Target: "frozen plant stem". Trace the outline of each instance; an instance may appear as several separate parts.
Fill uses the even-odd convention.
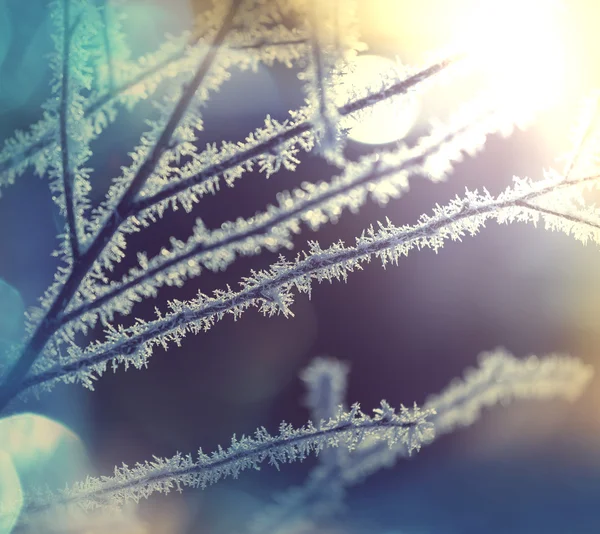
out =
[[[229,291],[215,297],[200,296],[196,302],[178,303],[170,314],[156,320],[116,332],[116,340],[90,347],[76,360],[69,363],[55,366],[41,373],[28,378],[15,390],[15,394],[60,378],[94,370],[101,373],[108,361],[133,363],[137,366],[144,366],[154,344],[165,345],[168,340],[179,341],[187,331],[196,333],[211,327],[214,322],[230,314],[237,318],[248,307],[255,306],[270,315],[277,313],[291,314],[287,302],[291,300],[290,290],[295,287],[302,292],[310,292],[312,278],[319,281],[345,278],[348,272],[369,261],[373,255],[379,256],[383,263],[396,262],[412,248],[430,247],[436,250],[449,238],[456,240],[467,232],[474,234],[482,227],[487,219],[502,218],[511,210],[519,210],[512,216],[535,222],[528,213],[543,213],[545,208],[530,204],[532,200],[557,191],[598,181],[600,174],[575,180],[553,179],[538,183],[533,182],[531,187],[523,192],[510,190],[496,198],[471,193],[464,199],[458,199],[446,208],[439,208],[436,214],[411,227],[382,226],[379,232],[371,230],[368,235],[358,239],[355,247],[336,245],[324,251],[318,247],[306,254],[304,259],[274,265],[269,271],[259,273],[245,283],[246,287],[238,292]],[[600,228],[600,223],[578,216],[553,212],[551,216],[573,222],[596,231]],[[393,168],[378,174],[395,172]],[[600,244],[600,232],[595,237]]]
[[[474,423],[481,415],[484,409],[506,404],[510,401],[563,399],[572,402],[583,392],[593,376],[593,368],[575,358],[559,354],[551,354],[539,357],[532,355],[520,360],[502,348],[479,354],[477,367],[467,369],[462,378],[456,378],[437,395],[430,395],[423,407],[433,412],[430,418],[434,428],[435,439]],[[312,521],[339,511],[345,490],[383,468],[392,466],[397,460],[407,456],[408,450],[400,443],[390,447],[380,441],[367,440],[351,452],[340,449],[330,450],[330,455],[320,454],[318,463],[302,486],[289,489],[256,517],[247,534],[291,534],[295,532],[294,523],[300,519]],[[335,406],[341,405],[345,389],[344,375],[340,375],[340,361],[314,360],[306,371],[310,379],[307,383],[311,397],[323,390],[318,385],[324,379],[335,384]],[[332,413],[325,394],[325,402],[311,403],[312,420],[317,421],[324,419],[315,417],[318,412]]]
[[[110,92],[114,91],[115,78],[114,73],[113,61],[112,48],[109,36],[109,22],[108,5],[110,0],[103,0],[103,5],[101,9],[102,23],[102,36],[104,47],[108,72],[108,84]]]
[[[312,124],[306,121],[278,136],[249,150],[237,154],[225,162],[211,167],[196,176],[180,181],[151,197],[135,199],[137,195],[152,172],[162,153],[168,145],[171,136],[195,91],[208,71],[226,35],[234,15],[237,0],[226,22],[221,28],[215,39],[215,44],[209,51],[193,79],[182,96],[152,153],[141,167],[115,209],[89,247],[82,252],[74,266],[72,272],[43,320],[30,339],[17,363],[6,376],[4,383],[0,389],[0,413],[15,395],[23,389],[22,382],[38,355],[54,332],[66,321],[65,310],[82,280],[124,220],[192,186],[220,174],[277,146],[294,137],[311,130]],[[340,115],[346,115],[373,105],[380,101],[406,92],[412,87],[437,74],[456,62],[458,58],[450,58],[437,63],[399,82],[395,83],[379,92],[349,103],[340,109]]]
[[[184,253],[175,255],[152,268],[148,267],[142,274],[123,281],[106,292],[98,295],[94,299],[72,309],[64,314],[60,325],[61,327],[93,310],[97,310],[113,299],[165,272],[169,269],[175,267],[192,258],[202,259],[208,258],[211,253],[241,244],[245,241],[253,238],[257,240],[262,236],[265,243],[276,233],[296,226],[300,217],[311,210],[322,209],[330,203],[336,202],[343,206],[344,199],[352,198],[352,194],[364,188],[369,184],[376,184],[396,173],[405,172],[408,176],[420,173],[428,157],[435,156],[443,145],[456,141],[464,135],[468,138],[472,130],[485,130],[485,116],[483,128],[476,120],[473,124],[463,125],[448,133],[441,139],[434,135],[430,143],[428,138],[418,146],[408,152],[403,162],[392,167],[391,172],[375,173],[371,170],[359,174],[351,180],[344,181],[339,184],[331,183],[326,187],[320,187],[316,193],[308,198],[294,201],[292,207],[272,215],[265,213],[261,220],[258,215],[252,218],[259,223],[249,223],[238,230],[230,230],[221,239],[207,243],[201,241]]]
[[[84,117],[88,119],[94,116],[109,104],[117,100],[137,86],[144,83],[149,79],[168,68],[176,68],[188,54],[189,50],[197,47],[200,39],[203,35],[200,31],[195,31],[182,47],[171,53],[126,81],[117,86],[111,85],[107,91],[93,99],[84,110]],[[15,168],[23,161],[28,160],[40,152],[56,143],[55,130],[50,130],[14,155],[0,162],[0,175],[8,172]],[[263,38],[251,43],[229,46],[233,50],[257,50],[268,47],[283,48],[306,44],[307,38],[299,37],[300,38],[273,41]],[[78,15],[75,21],[71,26],[70,33],[74,32],[82,21],[82,16]],[[108,67],[114,71],[114,67],[111,62]],[[147,58],[141,57],[142,63]]]
[[[0,390],[0,413],[18,390],[22,381],[47,341],[60,323],[61,317],[83,278],[86,274],[119,227],[134,198],[139,192],[157,164],[159,159],[169,144],[172,135],[195,93],[207,74],[231,26],[236,13],[243,0],[232,0],[232,5],[219,31],[215,37],[213,45],[207,52],[196,73],[183,92],[168,122],[153,149],[136,174],[112,215],[107,220],[90,245],[80,256],[67,280],[44,319],[34,332],[16,364],[7,374]]]
[[[397,412],[383,400],[372,417],[362,413],[357,403],[347,412],[340,411],[327,422],[323,422],[317,429],[311,422],[297,430],[285,423],[281,423],[278,435],[272,436],[263,428],[259,428],[252,437],[233,438],[231,446],[225,450],[221,448],[210,456],[199,451],[198,460],[194,461],[190,455],[184,456],[179,454],[169,459],[155,458],[153,462],[138,463],[134,468],[116,468],[114,477],[90,478],[40,503],[32,502],[25,509],[26,515],[42,512],[55,506],[77,504],[87,509],[113,505],[120,506],[131,500],[137,502],[155,492],[167,493],[175,487],[179,489],[184,486],[205,488],[226,477],[237,478],[240,472],[249,469],[255,469],[266,460],[273,466],[303,460],[311,453],[319,454],[325,447],[345,446],[352,451],[367,438],[387,442],[390,447],[399,442],[410,452],[419,450],[422,444],[433,439],[432,425],[427,420],[433,413],[415,407],[411,409],[403,407]]]
[[[62,159],[62,177],[66,209],[67,229],[72,256],[74,261],[78,261],[80,254],[80,249],[77,235],[75,213],[75,207],[74,205],[76,201],[73,188],[73,182],[74,178],[70,170],[68,125],[69,87],[69,70],[70,66],[69,61],[71,32],[69,29],[70,18],[69,13],[70,0],[63,0],[64,11],[63,50],[62,77],[61,98],[59,116],[60,140],[60,147]]]
[[[248,150],[241,151],[227,160],[216,165],[212,165],[195,176],[178,181],[172,185],[164,187],[160,192],[150,197],[137,199],[131,206],[125,216],[133,216],[178,194],[193,186],[200,184],[225,172],[257,157],[264,153],[272,151],[289,140],[312,130],[313,126],[311,121],[307,120],[288,129],[284,132]],[[395,83],[372,95],[352,101],[339,109],[339,115],[344,116],[372,106],[379,102],[397,95],[404,94],[411,88],[441,72],[456,62],[458,58],[449,58],[430,66],[400,82]]]
[[[446,179],[465,155],[475,156],[491,134],[507,135],[533,117],[538,106],[520,105],[512,91],[503,91],[486,78],[443,122],[433,118],[428,131],[385,146],[373,146],[356,157],[344,143],[356,113],[394,96],[409,93],[420,95],[459,63],[478,70],[482,63],[462,60],[468,56],[439,54],[421,69],[395,66],[385,73],[372,74],[364,87],[353,79],[350,61],[367,47],[361,41],[357,2],[333,0],[326,6],[315,0],[218,0],[200,7],[193,31],[167,38],[157,50],[132,61],[117,4],[107,0],[51,0],[48,18],[53,22],[50,96],[42,106],[43,116],[26,131],[15,131],[0,150],[0,188],[10,184],[28,168],[48,178],[51,197],[64,219],[54,256],[60,260],[51,285],[25,314],[25,334],[0,345],[0,414],[21,406],[15,401],[50,391],[57,383],[79,383],[90,389],[109,368],[146,368],[155,348],[173,349],[188,335],[204,332],[229,315],[235,320],[252,307],[265,315],[290,317],[297,294],[311,295],[313,283],[341,281],[375,258],[385,267],[414,251],[428,248],[436,253],[448,242],[477,234],[489,223],[531,222],[600,246],[600,209],[587,202],[587,191],[600,188],[596,110],[587,106],[563,174],[550,169],[538,181],[517,178],[499,195],[469,190],[442,206],[436,204],[411,224],[396,226],[390,221],[369,226],[349,246],[340,240],[324,248],[315,240],[293,258],[279,260],[208,294],[201,292],[156,305],[154,318],[146,319],[150,300],[209,271],[224,271],[240,258],[295,248],[297,233],[336,223],[348,211],[355,213],[369,200],[382,205],[405,194],[416,176],[438,183]],[[434,439],[434,426],[439,435],[473,423],[485,407],[515,398],[576,398],[591,378],[591,367],[562,354],[519,360],[499,348],[436,397],[430,397],[422,408],[393,410],[385,400],[369,417],[356,406],[344,408],[346,366],[320,359],[302,376],[310,391],[307,401],[313,421],[297,429],[283,422],[274,436],[262,428],[211,454],[173,456],[116,468],[113,476],[93,477],[53,493],[26,486],[13,503],[0,502],[0,530],[45,523],[60,532],[74,513],[85,531],[99,528],[82,512],[108,506],[108,516],[125,503],[186,486],[203,487],[267,461],[276,466],[325,451],[304,492],[289,492],[284,513],[270,517],[277,523],[297,504],[315,512],[320,505],[340,504],[346,487]],[[203,109],[235,72],[260,68],[289,68],[303,82],[304,98],[283,122],[268,113],[263,123],[234,141],[214,137],[204,147],[203,136],[219,131],[217,118]],[[197,219],[185,238],[167,228],[164,215],[182,209],[190,216],[206,197],[252,173],[269,178],[284,169],[292,173],[303,163],[300,154],[314,151],[336,170],[326,176],[295,175],[301,182],[277,193],[275,200],[249,215],[240,215],[211,228],[212,211]],[[130,108],[153,93],[155,111],[120,172],[110,178],[104,199],[92,199],[92,143],[117,117],[118,108]],[[168,240],[139,244],[158,226],[156,234],[169,230]],[[504,77],[518,88],[523,78],[515,74]]]

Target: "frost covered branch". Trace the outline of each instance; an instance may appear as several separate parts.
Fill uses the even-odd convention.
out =
[[[492,197],[487,191],[480,193],[467,191],[464,198],[456,198],[447,206],[435,208],[432,216],[423,215],[417,224],[397,227],[390,222],[375,229],[371,227],[358,238],[353,248],[337,243],[325,250],[313,242],[309,251],[291,261],[282,258],[268,270],[254,273],[243,281],[239,291],[217,291],[212,297],[201,293],[196,299],[185,302],[176,301],[170,302],[170,312],[153,321],[139,321],[130,328],[109,329],[106,342],[92,344],[86,349],[70,349],[69,356],[57,365],[54,354],[43,358],[18,390],[22,392],[35,385],[47,389],[58,379],[68,382],[79,381],[92,388],[94,377],[103,373],[111,360],[114,369],[121,363],[139,368],[146,366],[156,344],[165,347],[172,342],[179,344],[186,333],[197,333],[209,329],[228,314],[236,318],[252,306],[265,315],[292,315],[293,290],[310,295],[313,281],[345,280],[348,274],[376,256],[385,264],[396,263],[413,249],[429,248],[437,252],[449,238],[455,242],[468,234],[476,235],[489,219],[499,223],[528,222],[536,224],[542,216],[548,228],[562,231],[584,243],[590,240],[600,244],[600,217],[593,208],[576,211],[544,213],[544,205],[531,203],[543,196],[548,205],[558,204],[569,210],[573,210],[571,198],[578,198],[582,188],[597,185],[600,175],[566,180],[559,174],[547,172],[544,181],[516,180],[515,185],[496,197]],[[373,170],[372,175],[394,174],[398,169],[392,167]]]
[[[119,6],[107,0],[51,0],[48,13],[53,24],[50,88],[41,119],[26,131],[13,133],[0,151],[0,189],[14,182],[29,167],[47,179],[52,199],[63,218],[54,255],[60,264],[39,305],[25,313],[24,335],[0,346],[0,412],[19,406],[16,401],[51,390],[58,383],[80,383],[89,389],[110,368],[144,368],[155,349],[181,345],[188,334],[201,334],[229,315],[235,320],[251,307],[268,316],[293,316],[292,306],[297,294],[311,295],[313,283],[340,281],[375,258],[385,266],[425,247],[436,252],[447,243],[478,234],[489,221],[539,223],[585,242],[600,244],[600,211],[585,198],[600,185],[597,97],[586,104],[562,173],[548,170],[539,181],[518,178],[499,195],[471,189],[442,206],[438,204],[412,224],[396,225],[389,220],[369,227],[349,245],[340,241],[326,247],[312,240],[304,251],[278,261],[212,293],[204,284],[196,297],[157,304],[155,318],[145,319],[143,306],[170,287],[180,287],[206,271],[226,271],[238,258],[295,248],[297,233],[337,222],[346,211],[357,212],[370,199],[381,205],[406,193],[414,178],[444,181],[464,157],[482,150],[489,134],[507,135],[530,120],[537,107],[521,104],[516,92],[483,82],[445,122],[433,117],[431,127],[390,144],[353,150],[351,131],[374,106],[400,95],[419,96],[463,66],[478,78],[483,72],[479,54],[438,54],[418,68],[390,67],[388,72],[367,76],[365,87],[352,79],[352,61],[363,51],[357,2],[305,0],[212,0],[204,4],[191,30],[167,39],[158,50],[132,60]],[[277,466],[319,453],[319,464],[304,487],[290,491],[255,524],[255,533],[286,531],[300,515],[310,522],[339,506],[346,488],[435,439],[477,420],[484,408],[513,399],[576,398],[591,379],[591,368],[568,356],[555,355],[519,360],[501,348],[480,356],[479,364],[419,408],[395,410],[384,400],[371,416],[344,404],[348,367],[338,362],[318,358],[303,374],[312,421],[297,429],[284,422],[274,436],[262,428],[211,454],[173,456],[116,468],[113,476],[91,477],[60,492],[28,492],[20,523],[62,512],[118,508],[159,492],[205,486],[266,462]],[[205,108],[234,73],[278,65],[301,80],[304,101],[296,102],[285,121],[267,114],[263,124],[248,126],[236,141],[214,139]],[[305,152],[320,156],[328,175],[310,176],[279,190],[274,200],[250,216],[223,215],[219,227],[209,227],[217,209],[195,215],[200,200],[252,173],[268,178],[283,170],[296,171]],[[107,191],[102,200],[92,200],[92,144],[119,114],[152,95],[154,110],[144,132],[115,176],[106,177],[100,165],[98,186]],[[162,232],[161,220],[180,208],[197,219],[187,236],[170,230],[164,243],[135,244],[155,231]],[[507,77],[510,85],[522,82],[517,75]],[[0,531],[6,516],[0,503]]]
[[[129,216],[136,215],[149,208],[159,206],[167,200],[180,194],[188,196],[198,193],[202,196],[205,182],[211,182],[220,176],[230,172],[234,175],[227,180],[230,181],[246,167],[251,168],[251,162],[268,154],[279,150],[294,142],[299,143],[304,136],[312,135],[313,123],[305,117],[306,111],[300,110],[293,114],[298,119],[282,126],[268,119],[267,122],[271,130],[263,139],[258,139],[253,135],[248,136],[249,147],[235,147],[235,154],[229,154],[225,151],[225,157],[219,157],[217,163],[209,165],[164,187],[152,195],[139,198],[125,215]],[[379,91],[352,101],[339,108],[339,115],[343,117],[372,106],[382,101],[407,92],[422,82],[429,80],[455,63],[458,58],[449,58],[433,64],[403,79],[383,88]],[[314,142],[310,141],[308,147],[312,148]],[[230,152],[232,147],[228,147]]]
[[[127,52],[122,50],[119,56],[121,66],[117,78],[114,53],[111,61],[107,56],[106,62],[113,73],[106,76],[111,80],[100,94],[94,92],[86,99],[83,117],[88,121],[95,136],[99,135],[105,126],[116,119],[118,103],[130,110],[136,104],[152,95],[164,80],[178,79],[185,74],[192,74],[196,66],[210,45],[207,41],[214,28],[216,17],[212,11],[200,18],[195,31],[187,31],[163,43],[159,49],[134,61],[126,61]],[[42,176],[46,170],[51,153],[57,142],[58,122],[53,114],[45,114],[44,118],[32,126],[27,132],[17,131],[14,136],[5,140],[0,155],[0,189],[9,185],[30,166],[34,167],[37,174]],[[242,54],[228,53],[228,60],[241,69],[251,67],[256,69],[260,61],[267,65],[279,62],[289,67],[302,56],[302,46],[307,43],[306,37],[295,31],[279,27],[271,29],[264,28],[263,32],[249,32],[243,28],[239,31],[232,30],[233,35],[226,47],[232,52],[246,52]],[[111,11],[106,4],[100,11],[101,29],[93,28],[89,30],[102,34],[102,38],[111,37],[104,46],[112,46],[111,42],[118,41],[118,48],[123,48],[122,34],[113,28],[107,28],[105,18]],[[80,14],[77,20],[81,23],[89,18]],[[115,18],[111,17],[111,23],[119,29]]]
[[[574,146],[567,158],[563,172],[566,179],[571,178],[572,174],[581,160],[585,161],[584,154],[586,150],[589,146],[595,147],[597,143],[591,143],[594,137],[598,135],[597,128],[597,122],[600,118],[600,95],[589,98],[583,103],[579,121],[574,130]],[[588,170],[584,168],[583,172]]]
[[[0,410],[11,399],[20,388],[19,384],[47,341],[63,323],[67,308],[79,288],[81,282],[126,218],[180,192],[189,195],[194,184],[224,172],[228,168],[235,168],[245,161],[269,151],[272,146],[276,146],[309,131],[311,127],[310,121],[304,121],[269,140],[233,156],[224,162],[211,166],[206,172],[178,182],[145,200],[135,200],[138,194],[156,166],[159,156],[168,145],[168,140],[187,104],[183,103],[176,109],[155,145],[158,149],[146,159],[146,164],[141,166],[131,179],[126,193],[121,194],[116,205],[107,214],[99,231],[79,259],[75,269],[57,285],[57,295],[51,294],[50,303],[44,315],[37,320],[39,325],[30,340],[17,364],[6,377],[5,386],[0,392]],[[454,59],[447,59],[433,65],[385,88],[379,92],[359,99],[342,107],[339,114],[344,115],[372,105],[384,99],[407,91],[416,84],[428,79],[454,63]],[[219,48],[215,46],[208,53],[193,81],[188,88],[187,97],[192,98],[194,83],[200,84]],[[183,96],[179,103],[184,102]]]
[[[154,296],[162,285],[182,285],[186,278],[199,275],[202,267],[215,271],[224,270],[232,263],[237,255],[256,255],[266,248],[272,251],[282,248],[291,248],[291,236],[299,232],[302,223],[314,231],[329,221],[335,222],[346,208],[356,212],[370,194],[378,203],[385,203],[391,197],[399,197],[408,187],[408,178],[422,173],[435,181],[442,180],[452,168],[452,162],[460,160],[463,152],[473,153],[483,145],[487,134],[506,128],[507,114],[501,109],[487,111],[487,101],[484,112],[480,106],[470,105],[446,125],[438,125],[414,147],[401,146],[396,150],[385,154],[369,155],[354,163],[348,163],[341,175],[335,176],[327,182],[307,184],[295,191],[278,193],[278,206],[268,206],[266,210],[250,218],[224,223],[219,230],[208,231],[199,219],[192,235],[186,242],[172,241],[171,249],[163,248],[160,254],[149,260],[144,253],[137,253],[141,263],[120,280],[104,286],[95,285],[85,292],[90,298],[75,297],[70,308],[62,317],[61,326],[78,319],[87,325],[93,324],[99,314],[103,323],[111,322],[115,310],[126,316],[136,302],[148,296]],[[385,168],[394,168],[394,173],[374,173],[375,168],[380,171]]]
[[[172,136],[194,95],[208,73],[221,45],[229,31],[242,0],[232,0],[232,4],[220,29],[214,39],[213,47],[207,51],[194,76],[183,91],[166,124],[147,157],[139,167],[111,215],[105,222],[92,241],[78,259],[77,266],[69,274],[45,317],[33,334],[19,359],[6,375],[0,391],[0,412],[18,390],[20,384],[36,359],[38,354],[52,334],[57,322],[77,289],[81,281],[120,225],[123,211],[127,211],[130,202],[139,192],[150,175],[158,164],[159,160],[169,145]]]
[[[132,468],[125,466],[115,468],[114,476],[89,477],[84,481],[38,501],[33,500],[25,506],[24,517],[43,512],[56,506],[76,504],[87,510],[103,506],[120,507],[129,501],[138,501],[156,492],[164,493],[187,486],[205,488],[227,477],[237,478],[243,470],[256,469],[265,461],[278,468],[282,464],[304,460],[310,453],[319,454],[325,447],[344,447],[353,451],[366,440],[382,441],[390,448],[400,443],[409,453],[420,450],[420,446],[433,438],[432,426],[428,421],[432,413],[415,407],[410,409],[403,406],[396,412],[387,402],[382,401],[379,408],[375,409],[372,416],[364,414],[357,403],[348,411],[340,411],[328,421],[321,424],[317,427],[310,422],[298,429],[284,422],[280,425],[278,435],[270,435],[265,428],[259,428],[252,437],[233,438],[230,446],[207,455],[200,449],[196,460],[190,455],[177,454],[170,458],[155,458],[150,462],[138,463]]]
[[[75,198],[73,188],[73,177],[70,169],[68,120],[70,100],[69,96],[69,72],[70,66],[69,62],[71,34],[69,27],[70,20],[70,0],[63,0],[63,42],[60,105],[59,116],[60,144],[62,175],[62,184],[64,192],[64,202],[66,210],[67,227],[69,243],[73,260],[77,260],[80,254],[79,243],[76,230],[75,209]]]
[[[583,392],[593,375],[592,367],[573,357],[555,354],[538,357],[533,355],[519,360],[503,348],[479,354],[477,367],[467,369],[462,379],[455,379],[438,394],[429,397],[423,407],[433,411],[431,418],[435,432],[435,439],[476,422],[483,409],[516,400],[545,400],[560,398],[572,402]],[[356,448],[340,457],[320,455],[319,464],[311,473],[303,486],[291,488],[281,495],[276,495],[276,503],[270,505],[254,519],[249,530],[252,534],[292,534],[313,523],[340,510],[345,490],[381,469],[391,467],[398,459],[407,456],[407,451],[401,443],[390,448],[370,438]],[[336,397],[341,405],[345,387],[341,380],[340,361],[316,360],[305,372],[308,376],[309,396],[320,390],[319,384],[336,384]],[[321,400],[308,404],[320,406],[330,404]],[[341,448],[330,452],[343,452]]]

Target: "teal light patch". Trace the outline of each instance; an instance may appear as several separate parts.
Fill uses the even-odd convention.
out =
[[[0,340],[6,343],[18,341],[23,333],[24,314],[25,308],[20,293],[12,286],[2,279],[0,279]]]
[[[25,307],[20,294],[16,289],[4,280],[0,278],[0,375],[14,361],[18,354],[18,343],[23,335]]]
[[[45,18],[45,10],[43,2],[28,0],[25,2],[0,2],[0,112],[6,112],[17,109],[26,104],[29,98],[40,88],[48,70],[47,54],[51,51],[51,42]],[[17,20],[25,20],[27,29],[16,32],[11,30]]]
[[[4,61],[8,52],[10,43],[12,36],[12,30],[8,11],[8,7],[5,1],[4,3],[0,3],[0,66]]]
[[[145,0],[134,0],[123,5],[121,12],[126,13],[124,28],[127,34],[127,41],[133,52],[134,56],[157,48],[162,42],[162,32],[149,32],[146,28],[159,27],[175,35],[183,30],[188,29],[191,18],[189,3],[185,0],[172,1],[163,5],[150,3]],[[181,23],[186,20],[188,24]]]
[[[18,474],[13,463],[10,455],[0,449],[0,534],[7,534],[11,533],[23,505],[23,495]]]
[[[8,417],[0,420],[0,450],[9,455],[23,487],[27,491],[33,488],[57,488],[85,477],[89,472],[89,463],[82,443],[79,437],[65,426],[49,418],[33,413],[25,413]]]

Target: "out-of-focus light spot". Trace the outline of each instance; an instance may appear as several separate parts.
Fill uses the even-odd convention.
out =
[[[419,103],[416,97],[411,94],[397,96],[387,99],[365,109],[353,113],[345,117],[342,122],[342,127],[349,129],[349,138],[357,142],[367,144],[384,144],[396,141],[404,138],[414,125],[419,115]],[[390,59],[374,55],[361,55],[356,58],[350,67],[349,73],[344,75],[339,86],[341,89],[336,96],[338,106],[345,104],[350,100],[377,91],[391,74],[400,69],[399,65]]]
[[[512,106],[525,109],[542,109],[556,103],[562,96],[565,86],[566,52],[564,30],[560,22],[558,3],[552,0],[487,0],[474,2],[462,12],[456,12],[456,20],[448,22],[454,25],[459,45],[476,64],[476,68],[483,73],[493,91],[509,101]]]
[[[0,534],[9,534],[12,530],[17,520],[23,504],[23,496],[19,477],[9,454],[0,450]]]
[[[20,337],[22,332],[24,316],[24,305],[20,293],[12,286],[0,278],[0,340],[11,341],[17,341]]]
[[[87,458],[83,445],[77,435],[63,425],[46,417],[31,413],[25,413],[8,417],[0,420],[0,450],[10,455],[13,464],[24,486],[48,487],[53,488],[64,486],[65,482],[72,482],[89,474]]]
[[[71,433],[61,425],[49,419],[35,414],[28,413],[12,416],[5,419],[0,422],[4,431],[2,436],[0,436],[0,447],[11,454],[28,459],[34,459],[37,454],[41,453],[45,454],[52,453],[61,437],[64,432]]]
[[[136,23],[125,24],[128,44],[132,51],[132,57],[146,53],[150,50],[157,48],[163,42],[163,35],[165,31],[172,35],[176,35],[183,30],[189,29],[193,20],[189,3],[185,0],[171,0],[167,2],[163,0],[133,0],[125,3],[118,11],[125,14],[127,20]],[[160,28],[156,31],[148,31],[149,28]]]

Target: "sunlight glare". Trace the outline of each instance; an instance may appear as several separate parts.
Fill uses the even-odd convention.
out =
[[[487,0],[474,3],[460,19],[459,31],[461,46],[465,48],[469,56],[483,72],[493,91],[515,107],[524,109],[531,106],[542,109],[557,103],[565,89],[566,58],[564,33],[559,18],[560,5],[555,0]]]
[[[420,109],[419,102],[415,95],[407,94],[393,97],[360,111],[355,112],[345,117],[342,122],[342,126],[349,129],[349,139],[366,144],[384,144],[400,140],[412,129],[419,115]],[[360,55],[353,60],[350,71],[342,77],[339,93],[336,98],[336,104],[340,106],[356,98],[378,90],[387,76],[401,69],[399,65],[391,59],[375,55]]]

